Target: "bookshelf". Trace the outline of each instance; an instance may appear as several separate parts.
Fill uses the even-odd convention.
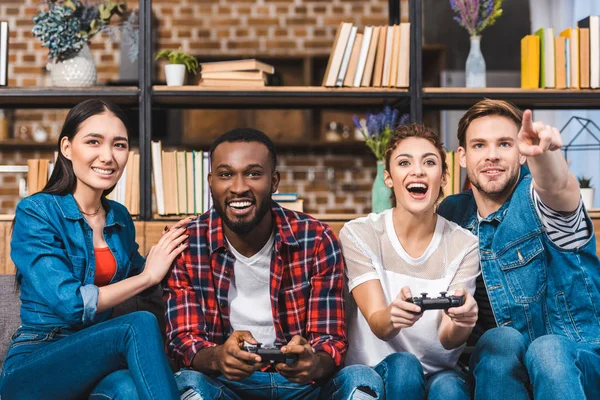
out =
[[[494,88],[476,89],[428,87],[439,83],[424,82],[424,76],[430,75],[435,61],[428,50],[444,51],[434,46],[424,46],[422,42],[422,2],[418,0],[409,0],[409,16],[411,28],[409,89],[365,88],[327,88],[319,86],[274,86],[257,89],[221,88],[201,88],[196,86],[170,87],[153,85],[152,72],[155,63],[152,51],[152,0],[139,2],[139,86],[109,86],[71,89],[47,87],[16,87],[0,88],[0,108],[68,108],[87,98],[106,98],[126,108],[137,110],[138,126],[138,137],[132,140],[139,143],[140,161],[140,221],[152,221],[157,219],[152,213],[151,142],[153,129],[152,116],[153,108],[172,110],[185,109],[308,109],[308,112],[321,108],[345,110],[364,107],[381,107],[385,102],[410,113],[412,122],[423,122],[423,112],[447,109],[464,109],[485,97],[509,100],[522,107],[555,109],[572,108],[600,108],[600,90],[554,90],[550,89],[524,90],[517,88]],[[296,151],[329,149],[333,147],[349,152],[364,151],[363,143],[326,142],[316,138],[300,143],[279,143],[278,148]],[[0,142],[0,149],[10,150],[20,148],[53,149],[55,144],[24,143],[14,140]],[[302,81],[316,84],[322,77],[317,70],[311,70],[312,56],[305,56]],[[388,0],[389,24],[396,24],[400,22],[399,0]]]

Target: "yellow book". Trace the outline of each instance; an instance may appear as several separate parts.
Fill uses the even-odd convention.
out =
[[[539,88],[540,76],[540,38],[536,35],[526,35],[521,41],[521,88],[532,89]]]

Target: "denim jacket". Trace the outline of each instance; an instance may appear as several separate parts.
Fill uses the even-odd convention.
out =
[[[17,206],[11,245],[11,257],[17,268],[17,279],[20,283],[21,319],[23,327],[46,331],[58,328],[77,330],[108,318],[112,309],[97,314],[98,288],[94,283],[96,266],[92,230],[83,216],[71,194],[63,196],[40,193],[24,199]],[[116,260],[117,268],[111,283],[139,273],[143,270],[145,260],[139,253],[135,238],[135,226],[126,208],[118,203],[103,198],[103,204],[107,210],[106,221],[103,231],[104,238]]]
[[[518,330],[530,341],[547,334],[556,334],[565,336],[577,342],[586,342],[600,348],[600,262],[596,254],[596,242],[594,232],[584,245],[575,249],[561,249],[550,240],[536,211],[530,188],[532,177],[523,173],[511,197],[499,209],[478,223],[476,204],[472,190],[449,197],[439,206],[438,213],[470,230],[479,237],[482,274],[495,318],[498,326],[511,326]],[[593,230],[592,222],[586,213],[588,225]]]

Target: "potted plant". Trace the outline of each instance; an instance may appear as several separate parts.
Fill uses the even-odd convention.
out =
[[[199,66],[197,59],[189,54],[184,52],[180,48],[176,51],[172,50],[163,50],[156,55],[156,60],[164,58],[169,62],[165,66],[165,71],[167,86],[182,86],[184,81],[186,67],[188,72],[196,74]]]
[[[353,119],[357,129],[359,129],[365,139],[365,143],[377,159],[377,170],[372,189],[372,211],[377,213],[385,210],[391,208],[391,204],[390,200],[391,190],[384,184],[384,172],[385,168],[384,161],[385,150],[395,128],[400,125],[406,124],[409,119],[409,115],[405,114],[401,116],[397,109],[393,109],[389,106],[385,106],[382,112],[375,114],[367,113],[365,122],[363,123],[356,114]]]
[[[591,178],[586,177],[582,176],[578,178],[582,199],[586,209],[589,210],[593,208],[594,196],[594,189],[591,184]]]
[[[95,3],[82,0],[44,0],[45,5],[33,18],[33,35],[42,41],[42,47],[48,47],[48,57],[51,62],[47,67],[51,74],[52,81],[55,86],[90,86],[96,83],[96,66],[88,47],[89,41],[98,33],[111,31],[110,26],[113,16],[122,16],[126,10],[126,0],[102,0]],[[127,21],[123,25],[131,22]],[[113,24],[112,28],[117,28]]]

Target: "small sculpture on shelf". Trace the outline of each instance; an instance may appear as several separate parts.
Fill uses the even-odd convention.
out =
[[[116,15],[121,17],[126,10],[126,2],[117,0],[104,0],[96,4],[80,0],[44,0],[46,7],[40,10],[33,19],[33,35],[42,41],[42,47],[48,47],[49,51],[48,55],[50,62],[47,67],[51,74],[53,85],[71,87],[92,86],[97,82],[96,66],[88,46],[89,41],[97,34],[104,31],[110,31],[111,19]],[[133,20],[129,18],[123,25],[131,24]],[[135,30],[130,29],[123,32],[134,32]]]
[[[184,82],[186,68],[189,73],[196,74],[199,66],[197,59],[189,54],[182,51],[181,47],[177,50],[164,50],[158,53],[155,58],[156,60],[164,58],[169,62],[165,66],[165,73],[167,84],[167,86],[182,86]]]

